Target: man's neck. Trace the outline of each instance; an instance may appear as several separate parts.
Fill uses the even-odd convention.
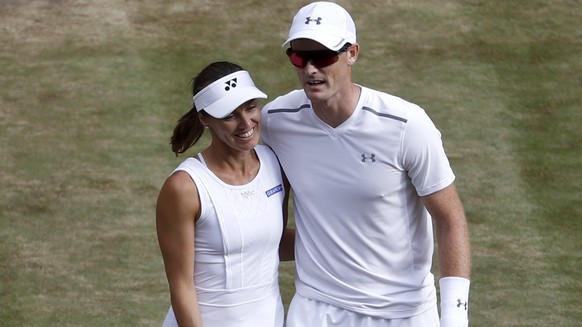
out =
[[[318,117],[332,128],[336,128],[346,121],[353,113],[359,100],[361,92],[361,88],[358,86],[352,83],[350,87],[346,92],[337,94],[335,97],[324,101],[314,102],[312,100],[312,106],[315,113]]]

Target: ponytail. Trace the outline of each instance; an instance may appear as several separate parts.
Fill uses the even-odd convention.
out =
[[[170,142],[172,150],[176,156],[186,151],[196,143],[201,137],[204,131],[204,126],[200,120],[198,113],[194,106],[190,111],[183,115],[179,120],[173,131],[173,134]]]

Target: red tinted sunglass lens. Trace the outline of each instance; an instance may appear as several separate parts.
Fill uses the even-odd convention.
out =
[[[293,51],[290,47],[286,52],[289,58],[291,63],[295,66],[299,68],[304,68],[309,61],[315,66],[321,68],[329,66],[333,64],[338,61],[340,52],[328,51],[329,50],[317,51]]]
[[[307,60],[305,60],[295,52],[291,52],[289,55],[290,62],[295,66],[299,68],[303,68],[306,66],[307,62]]]
[[[339,57],[336,53],[332,52],[324,51],[326,52],[321,52],[311,57],[311,61],[315,67],[326,67],[331,65],[338,61]]]

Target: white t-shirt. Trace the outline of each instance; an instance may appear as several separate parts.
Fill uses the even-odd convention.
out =
[[[263,145],[258,145],[255,149],[260,161],[260,167],[257,176],[246,185],[230,185],[225,183],[215,175],[201,162],[193,158],[188,158],[175,169],[185,171],[190,175],[197,187],[201,204],[201,214],[195,226],[195,259],[194,280],[204,327],[219,326],[232,326],[243,327],[266,326],[279,327],[283,325],[283,307],[278,285],[278,268],[279,264],[278,249],[283,227],[282,204],[285,192],[282,183],[282,175],[277,159],[271,150]],[[164,327],[177,326],[171,307],[163,324]]]
[[[316,116],[303,90],[297,90],[276,99],[265,106],[262,112],[262,138],[276,153],[291,184],[294,196],[294,210],[297,233],[296,244],[297,292],[306,297],[367,315],[391,319],[408,317],[421,313],[436,303],[434,277],[430,271],[433,252],[432,220],[419,198],[447,187],[455,180],[443,148],[439,132],[424,111],[416,105],[388,94],[361,87],[361,96],[353,114],[340,126],[332,128]]]

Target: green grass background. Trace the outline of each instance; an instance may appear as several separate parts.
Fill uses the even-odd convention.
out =
[[[136,1],[0,0],[0,325],[6,326],[160,326],[170,301],[155,233],[154,212],[157,193],[167,175],[183,158],[175,159],[167,143],[176,119],[191,107],[189,81],[202,67],[215,60],[231,60],[244,66],[271,98],[298,86],[294,73],[281,48],[293,15],[307,1],[209,0]],[[470,223],[474,259],[470,316],[472,326],[579,326],[582,319],[582,208],[582,134],[580,128],[582,121],[582,1],[577,0],[351,1],[338,1],[352,13],[357,25],[361,54],[354,71],[356,82],[409,99],[425,108],[442,132]],[[284,263],[281,269],[281,287],[287,304],[293,292],[293,263]]]

